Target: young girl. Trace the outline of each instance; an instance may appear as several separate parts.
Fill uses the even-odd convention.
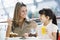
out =
[[[40,20],[43,24],[38,27],[38,37],[44,39],[49,39],[56,40],[56,33],[58,29],[57,24],[56,16],[55,15],[51,9],[45,9],[45,8],[39,11],[40,16]]]

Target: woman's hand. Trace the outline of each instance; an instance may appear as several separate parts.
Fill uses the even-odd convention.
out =
[[[12,24],[12,20],[11,19],[7,19],[7,22],[10,27]]]

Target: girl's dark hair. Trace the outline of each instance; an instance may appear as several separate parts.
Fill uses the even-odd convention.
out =
[[[56,17],[52,10],[50,9],[43,8],[43,9],[39,11],[39,15],[40,13],[41,15],[44,14],[45,16],[49,16],[50,18],[48,19],[52,19],[52,23],[56,25],[57,25],[57,22]]]

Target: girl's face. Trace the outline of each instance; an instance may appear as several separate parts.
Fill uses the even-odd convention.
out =
[[[22,6],[19,11],[19,16],[22,18],[26,18],[27,11],[27,7],[23,6]]]
[[[41,15],[40,13],[40,21],[43,23],[47,22],[49,19],[49,17],[44,15],[44,14]]]

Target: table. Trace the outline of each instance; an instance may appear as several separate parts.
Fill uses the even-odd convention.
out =
[[[52,40],[50,39],[44,39],[33,37],[22,38],[20,37],[15,37],[13,38],[0,38],[0,40]]]

